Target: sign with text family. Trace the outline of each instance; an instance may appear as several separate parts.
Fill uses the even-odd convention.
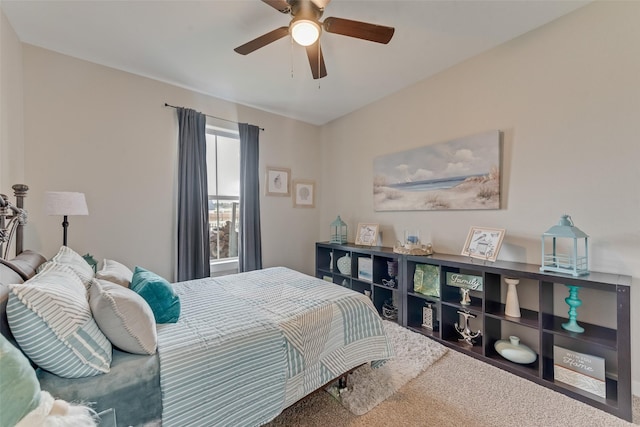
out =
[[[447,272],[446,276],[447,278],[447,285],[472,290],[479,291],[483,291],[483,277],[481,276],[471,275],[456,273]]]

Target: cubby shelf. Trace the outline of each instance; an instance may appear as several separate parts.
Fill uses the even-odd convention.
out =
[[[401,318],[402,301],[399,286],[400,268],[399,255],[393,252],[392,248],[358,246],[348,244],[340,245],[325,243],[316,243],[316,276],[351,289],[361,293],[368,291],[373,302],[380,315],[384,317],[383,307],[388,301],[392,301],[398,309],[398,319],[392,319],[398,323]],[[341,272],[337,262],[347,256],[348,274]],[[370,269],[359,269],[361,257],[370,262]],[[389,262],[394,262],[396,273],[394,277],[389,276]],[[393,279],[393,288],[390,282]]]
[[[451,348],[625,419],[631,421],[632,411],[630,345],[630,276],[596,272],[583,276],[541,272],[538,265],[507,261],[486,262],[462,256],[439,254],[428,256],[398,255],[392,248],[358,246],[351,244],[337,245],[326,243],[316,243],[316,276],[361,292],[369,291],[374,305],[382,316],[382,305],[391,300],[398,309],[398,323],[413,331],[438,341]],[[605,360],[606,376],[606,396],[602,397],[554,379],[554,345]],[[568,332],[561,325],[569,320],[562,316],[567,311],[562,285],[577,286],[605,301],[598,309],[610,322],[603,325],[581,319],[580,309],[577,322],[586,330],[582,333]],[[526,337],[526,344],[536,352],[537,359],[529,364],[514,363],[502,357],[493,347],[498,340],[508,339],[509,334]],[[418,263],[436,266],[439,272],[437,287],[439,295],[424,295],[414,291],[414,276]],[[521,318],[505,316],[506,277],[520,279],[520,285],[529,299],[521,301]],[[483,289],[470,291],[470,305],[461,304],[460,289],[447,284],[447,272],[480,277],[483,281]],[[481,330],[481,335],[470,344],[463,340],[455,326],[464,320],[459,312],[471,312],[470,331]],[[370,258],[372,267],[370,279],[358,277],[359,258]],[[433,310],[433,329],[423,327],[423,310],[429,304]],[[337,267],[337,260],[347,255],[350,259],[351,274],[341,274]],[[397,277],[392,278],[387,274],[389,261],[398,261]],[[388,287],[390,279],[394,279],[394,288]]]

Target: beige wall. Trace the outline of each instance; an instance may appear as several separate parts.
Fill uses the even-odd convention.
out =
[[[405,228],[417,228],[430,237],[437,252],[459,254],[471,225],[504,228],[508,231],[499,258],[540,264],[540,236],[565,213],[571,214],[576,225],[590,235],[591,270],[632,274],[634,288],[640,284],[640,192],[639,143],[640,125],[640,2],[597,2],[571,14],[323,127],[323,160],[330,172],[323,175],[322,187],[326,191],[321,208],[320,233],[338,213],[349,224],[351,241],[357,222],[381,223],[385,245],[392,245]],[[376,156],[440,142],[485,131],[498,128],[504,132],[502,209],[493,211],[373,212],[372,160]],[[632,362],[634,379],[640,382],[640,340],[638,335],[640,292],[632,292]],[[592,298],[579,309],[579,318],[599,309],[601,302]]]
[[[82,254],[89,252],[99,260],[106,257],[119,260],[130,266],[141,265],[170,279],[174,279],[177,163],[177,122],[175,109],[164,107],[164,103],[189,107],[222,118],[252,123],[266,129],[260,136],[260,159],[262,176],[266,164],[291,168],[293,177],[320,180],[320,169],[314,160],[320,156],[319,131],[317,127],[195,93],[156,81],[69,57],[29,45],[23,45],[24,73],[25,178],[32,190],[28,204],[31,215],[25,247],[42,251],[47,256],[53,255],[62,242],[61,218],[43,216],[42,197],[46,190],[85,192],[90,216],[69,218],[69,246]],[[284,265],[310,273],[313,269],[313,247],[319,210],[293,210],[291,198],[262,198],[263,262],[265,266]]]
[[[0,9],[0,193],[12,196],[11,186],[16,183],[24,183],[24,134],[23,111],[23,87],[22,46],[14,30],[2,11]]]

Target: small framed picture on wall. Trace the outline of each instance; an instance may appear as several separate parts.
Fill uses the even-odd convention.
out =
[[[313,208],[315,207],[315,182],[310,180],[294,180],[293,183],[293,203],[294,207]]]
[[[288,168],[266,167],[266,196],[281,196],[290,197],[290,180],[291,172]]]

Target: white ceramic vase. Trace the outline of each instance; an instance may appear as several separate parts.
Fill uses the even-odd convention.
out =
[[[495,342],[494,346],[497,352],[503,357],[513,362],[521,364],[528,364],[533,362],[537,359],[537,354],[532,349],[525,345],[520,343],[519,337],[510,335],[509,340],[500,340]]]
[[[518,297],[516,286],[519,282],[519,279],[513,278],[504,278],[505,282],[508,286],[507,291],[505,309],[505,315],[511,317],[520,318],[521,314]]]
[[[351,257],[347,254],[337,260],[337,267],[341,274],[346,275],[350,275],[351,273]]]

